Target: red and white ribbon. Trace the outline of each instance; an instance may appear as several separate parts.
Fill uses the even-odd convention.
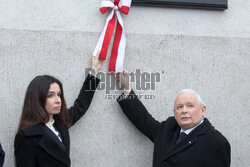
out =
[[[131,3],[131,0],[102,0],[100,10],[103,15],[108,9],[112,9],[108,17],[107,17],[105,25],[97,44],[95,49],[92,55],[96,55],[99,50],[100,54],[99,58],[103,60],[106,60],[107,53],[109,45],[115,26],[116,22],[116,17],[117,19],[117,24],[116,29],[115,36],[111,53],[108,72],[119,72],[123,71],[123,64],[125,52],[126,43],[126,39],[122,18],[120,12],[120,11],[125,14],[128,14]]]

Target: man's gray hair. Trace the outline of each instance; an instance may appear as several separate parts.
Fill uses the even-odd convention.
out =
[[[185,93],[193,93],[196,97],[198,101],[201,105],[205,105],[205,104],[203,100],[199,94],[197,94],[199,93],[191,89],[184,89],[180,91],[179,91],[176,96],[175,99],[176,102],[176,99],[180,94]]]

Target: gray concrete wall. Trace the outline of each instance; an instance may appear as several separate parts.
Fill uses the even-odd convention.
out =
[[[203,36],[216,36],[239,37],[250,37],[250,20],[248,19],[250,15],[250,2],[247,0],[228,0],[229,9],[225,11],[214,11],[206,10],[186,9],[151,7],[145,7],[133,6],[130,11],[129,15],[123,17],[126,30],[127,33],[148,34],[167,34]],[[35,0],[0,0],[0,27],[3,28],[36,30],[75,31],[83,31],[100,32],[104,25],[107,14],[103,15],[98,11],[100,4],[100,0]]]
[[[156,91],[137,91],[138,94],[154,94],[155,99],[141,99],[151,114],[157,119],[161,121],[172,115],[174,97],[177,92],[184,88],[191,88],[197,90],[204,99],[207,105],[207,116],[214,126],[224,134],[231,143],[232,151],[232,167],[248,167],[250,163],[248,156],[250,152],[250,133],[248,129],[250,125],[250,103],[250,22],[248,18],[250,2],[246,1],[229,1],[229,10],[223,12],[202,10],[140,7],[132,7],[129,16],[124,17],[128,40],[126,51],[125,66],[130,72],[139,69],[143,72],[161,72],[161,81],[156,86]],[[4,167],[14,166],[13,147],[13,142],[21,112],[25,92],[29,83],[36,75],[45,74],[53,75],[60,79],[63,83],[68,106],[72,105],[77,95],[85,76],[85,68],[90,66],[91,56],[103,26],[106,17],[97,12],[99,1],[60,1],[2,0],[0,4],[0,102],[1,109],[0,114],[0,140],[6,152],[6,159]],[[106,99],[105,91],[97,91],[88,112],[70,131],[71,141],[71,153],[72,167],[86,166],[91,167],[115,167],[119,166],[126,167],[152,167],[153,144],[144,136],[127,120],[114,99]],[[107,71],[108,59],[102,68],[103,72]],[[114,90],[111,94],[118,94],[121,92]]]

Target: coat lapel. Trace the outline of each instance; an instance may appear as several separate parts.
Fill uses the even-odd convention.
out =
[[[187,148],[193,145],[197,142],[197,137],[193,138],[194,139],[189,139],[189,137],[187,137],[187,138],[178,144],[175,144],[174,142],[174,144],[167,153],[164,159],[165,160],[177,154]]]
[[[55,141],[58,146],[60,146],[66,153],[66,148],[63,142],[60,141],[58,137],[54,134],[55,133],[51,131],[53,130],[49,129],[46,125],[44,128],[45,135],[46,133],[49,138],[54,140],[54,143]]]
[[[167,143],[168,141],[167,145],[167,149],[165,150],[172,150],[172,149],[175,145],[175,143],[179,135],[180,129],[179,125],[178,127],[177,125],[175,128],[170,130],[167,138]]]
[[[66,148],[66,147],[49,128],[45,125],[41,124],[42,125],[37,125],[26,129],[25,131],[25,135],[28,136],[41,135],[41,139],[38,144],[40,148],[41,148],[45,151],[51,156],[55,158],[57,160],[61,162],[67,166],[70,166],[70,160],[68,152]]]
[[[55,119],[55,125],[57,129],[60,133],[62,138],[62,141],[64,145],[66,147],[66,151],[69,155],[70,146],[70,142],[69,133],[66,127],[61,124],[59,120]]]
[[[167,148],[169,148],[167,152],[166,156],[164,156],[164,160],[165,160],[177,154],[198,142],[200,140],[198,140],[200,135],[204,135],[208,130],[208,129],[212,127],[209,121],[205,118],[204,117],[204,122],[193,130],[187,137],[187,138],[178,144],[175,144],[176,141],[180,132],[180,128],[176,128],[172,131],[169,132],[173,134],[171,134],[168,136],[172,139],[167,141],[171,141],[168,146],[170,146]]]
[[[44,135],[42,139],[40,140],[39,145],[42,149],[46,151],[48,154],[56,159],[61,162],[68,166],[70,166],[70,161],[69,156],[66,151],[66,150],[61,147],[58,143],[49,136],[48,135]]]

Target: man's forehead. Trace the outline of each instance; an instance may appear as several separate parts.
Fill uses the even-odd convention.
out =
[[[184,92],[186,93],[182,93],[177,96],[175,102],[175,104],[184,103],[190,103],[198,101],[196,95],[194,93],[190,92]]]

